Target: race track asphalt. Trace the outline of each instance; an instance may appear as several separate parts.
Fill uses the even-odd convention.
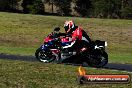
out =
[[[27,61],[29,61],[33,62],[38,61],[34,56],[26,56],[14,55],[0,54],[0,59],[13,60]],[[102,68],[105,69],[118,70],[125,71],[132,72],[132,64],[125,64],[113,63],[109,63],[104,67]]]

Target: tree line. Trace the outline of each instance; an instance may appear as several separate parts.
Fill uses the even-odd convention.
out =
[[[52,11],[51,14],[54,14],[54,12],[53,10],[55,5],[58,9],[56,14],[59,15],[71,16],[73,11],[77,13],[78,14],[74,14],[75,16],[90,17],[107,18],[132,18],[132,0],[0,0],[0,11],[18,12],[26,13],[39,14],[46,14],[45,9],[45,4],[47,4],[51,6],[52,7]],[[19,8],[21,7],[22,9]]]

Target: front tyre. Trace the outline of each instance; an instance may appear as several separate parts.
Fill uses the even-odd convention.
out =
[[[40,48],[38,48],[35,53],[36,58],[41,62],[47,63],[51,62],[55,60],[56,56],[53,55],[51,51],[47,51],[43,50]]]

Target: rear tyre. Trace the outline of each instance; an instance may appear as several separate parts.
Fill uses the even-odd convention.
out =
[[[36,58],[41,62],[48,63],[54,61],[56,58],[57,57],[53,55],[51,51],[47,52],[48,51],[43,50],[40,48],[38,48],[35,53]]]
[[[88,61],[88,65],[92,67],[100,68],[104,66],[108,63],[108,55],[105,51],[103,52],[99,55],[96,57],[95,56],[89,59],[91,60]]]

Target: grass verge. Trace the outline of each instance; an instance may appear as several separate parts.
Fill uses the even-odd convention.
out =
[[[0,60],[0,67],[1,65],[0,72],[0,87],[3,88],[81,88],[100,88],[98,87],[105,88],[121,88],[119,87],[126,88],[130,88],[132,87],[132,83],[128,84],[96,84],[82,85],[78,85],[76,81],[76,77],[78,73],[78,66],[65,65],[61,64],[53,64],[51,63],[47,64],[36,62],[28,62],[20,61]],[[106,70],[100,69],[95,69],[87,67],[86,70],[87,70],[87,74],[130,74],[132,77],[132,73],[123,72],[119,71]]]

